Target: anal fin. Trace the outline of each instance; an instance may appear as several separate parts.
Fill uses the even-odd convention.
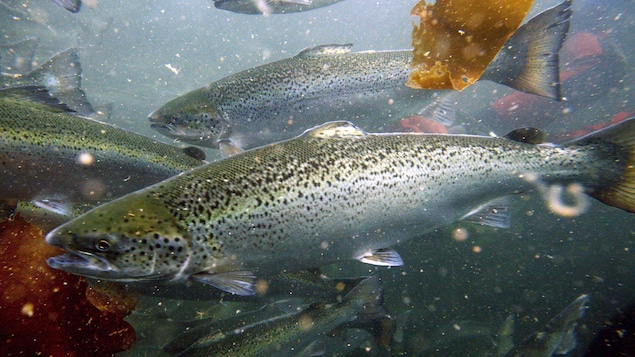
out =
[[[195,281],[210,285],[227,292],[242,296],[248,296],[255,295],[255,282],[256,278],[251,271],[230,271],[232,272],[214,273],[200,273],[192,275],[190,278]]]
[[[357,258],[361,262],[368,264],[380,266],[401,266],[404,264],[402,259],[398,253],[394,250],[387,248],[383,248],[370,251]]]

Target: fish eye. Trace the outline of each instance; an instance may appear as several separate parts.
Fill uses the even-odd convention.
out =
[[[97,250],[104,252],[109,250],[110,246],[110,242],[108,240],[104,239],[100,239],[96,244],[95,246]]]
[[[172,116],[170,120],[170,124],[171,124],[175,125],[180,123],[180,118],[176,116]]]

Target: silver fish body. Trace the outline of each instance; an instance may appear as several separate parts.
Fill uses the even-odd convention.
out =
[[[78,202],[93,202],[110,200],[168,178],[202,163],[201,159],[195,159],[182,150],[108,124],[74,115],[43,101],[51,100],[47,92],[41,87],[23,87],[0,90],[0,194],[0,199],[28,201],[45,199]]]
[[[337,3],[344,0],[215,0],[214,4],[216,8],[233,12],[247,14],[283,14],[301,12],[316,9]]]
[[[167,103],[149,115],[152,128],[168,136],[197,145],[220,148],[230,153],[290,138],[300,134],[305,130],[329,120],[349,120],[370,132],[389,132],[400,118],[417,115],[432,98],[434,91],[412,89],[406,86],[411,70],[412,51],[375,51],[350,53],[350,45],[326,45],[304,50],[296,56],[242,71],[190,92]],[[559,99],[558,70],[558,52],[567,33],[570,15],[570,1],[566,2],[537,16],[519,29],[508,41],[481,78],[490,80],[528,92]]]
[[[609,204],[632,211],[630,154],[635,121],[631,120],[565,146],[539,145],[505,138],[452,135],[368,134],[347,122],[332,122],[313,129],[294,139],[258,148],[202,166],[99,207],[47,234],[47,243],[66,249],[69,253],[49,260],[50,265],[73,273],[111,280],[139,281],[143,280],[182,281],[193,279],[239,294],[254,294],[254,276],[271,276],[284,271],[297,271],[350,259],[378,265],[402,265],[401,257],[389,247],[460,219],[478,220],[479,212],[487,211],[488,203],[507,195],[528,191],[535,187],[523,177],[530,174],[548,184],[578,182],[592,195]]]

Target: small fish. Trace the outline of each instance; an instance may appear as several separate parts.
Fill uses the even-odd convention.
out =
[[[250,150],[234,156],[197,167],[182,174],[105,204],[53,230],[45,239],[50,244],[65,249],[68,253],[48,259],[50,267],[103,280],[173,282],[199,281],[238,295],[254,295],[256,277],[274,276],[284,271],[305,270],[349,259],[380,266],[399,266],[404,262],[391,246],[460,220],[501,227],[509,226],[509,207],[506,196],[535,190],[538,181],[543,186],[576,183],[589,195],[605,203],[631,212],[635,212],[635,117],[615,125],[559,146],[535,142],[542,136],[537,130],[521,129],[502,137],[395,133],[391,134],[368,134],[348,122],[330,122],[307,131],[296,138]]]
[[[583,317],[586,311],[589,300],[589,295],[581,295],[556,316],[547,323],[543,330],[534,333],[529,336],[522,342],[503,356],[508,357],[549,357],[555,354],[563,355],[574,349],[577,345],[577,340],[575,334],[575,329],[577,325],[577,321]]]
[[[201,150],[193,148],[184,149],[195,152],[196,158],[182,150],[108,124],[75,115],[68,107],[49,95],[48,91],[41,87],[19,87],[0,90],[0,183],[0,200],[12,199],[30,202],[35,200],[59,213],[64,210],[59,201],[80,203],[106,201],[155,183],[201,164]]]
[[[387,123],[418,114],[436,92],[429,90],[415,90],[405,86],[411,70],[412,50],[350,53],[350,45],[325,45],[307,49],[295,56],[246,70],[224,78],[172,100],[149,115],[152,128],[167,136],[197,145],[221,149],[225,156],[248,149],[297,136],[305,130],[329,120],[350,120],[366,130],[374,132],[386,131]],[[511,37],[483,75],[484,79],[507,85],[522,91],[559,99],[558,52],[567,33],[571,14],[571,1],[565,2],[536,16],[523,26]]]
[[[327,6],[343,1],[344,0],[215,0],[214,4],[216,8],[237,13],[250,14],[283,14],[307,11]]]
[[[85,116],[92,116],[96,112],[88,101],[84,92],[81,88],[81,77],[82,69],[77,52],[77,49],[71,48],[55,55],[38,67],[25,74],[13,74],[3,73],[0,77],[0,88],[4,88],[30,86],[41,86],[47,88],[48,91],[74,111]]]
[[[312,304],[307,308],[270,318],[246,325],[242,319],[238,319],[239,326],[231,326],[223,328],[213,328],[209,326],[201,326],[200,330],[207,331],[206,335],[199,337],[199,328],[193,331],[196,338],[192,339],[189,331],[173,340],[173,343],[167,344],[164,349],[172,353],[179,352],[177,356],[295,356],[315,341],[326,336],[330,332],[342,325],[359,319],[369,321],[380,318],[386,315],[386,311],[383,305],[383,293],[378,277],[369,277],[361,282],[343,298],[341,303],[330,304],[318,303]],[[178,351],[187,339],[189,346],[182,351]]]

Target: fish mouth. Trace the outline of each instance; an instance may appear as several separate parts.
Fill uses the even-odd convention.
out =
[[[101,278],[104,274],[116,272],[116,270],[106,259],[87,252],[79,252],[67,251],[67,253],[47,259],[47,264],[52,268],[69,272],[75,274],[92,277]]]
[[[151,129],[155,130],[167,136],[172,137],[179,136],[183,136],[186,134],[183,130],[176,126],[168,124],[162,124],[154,123],[150,125]]]

